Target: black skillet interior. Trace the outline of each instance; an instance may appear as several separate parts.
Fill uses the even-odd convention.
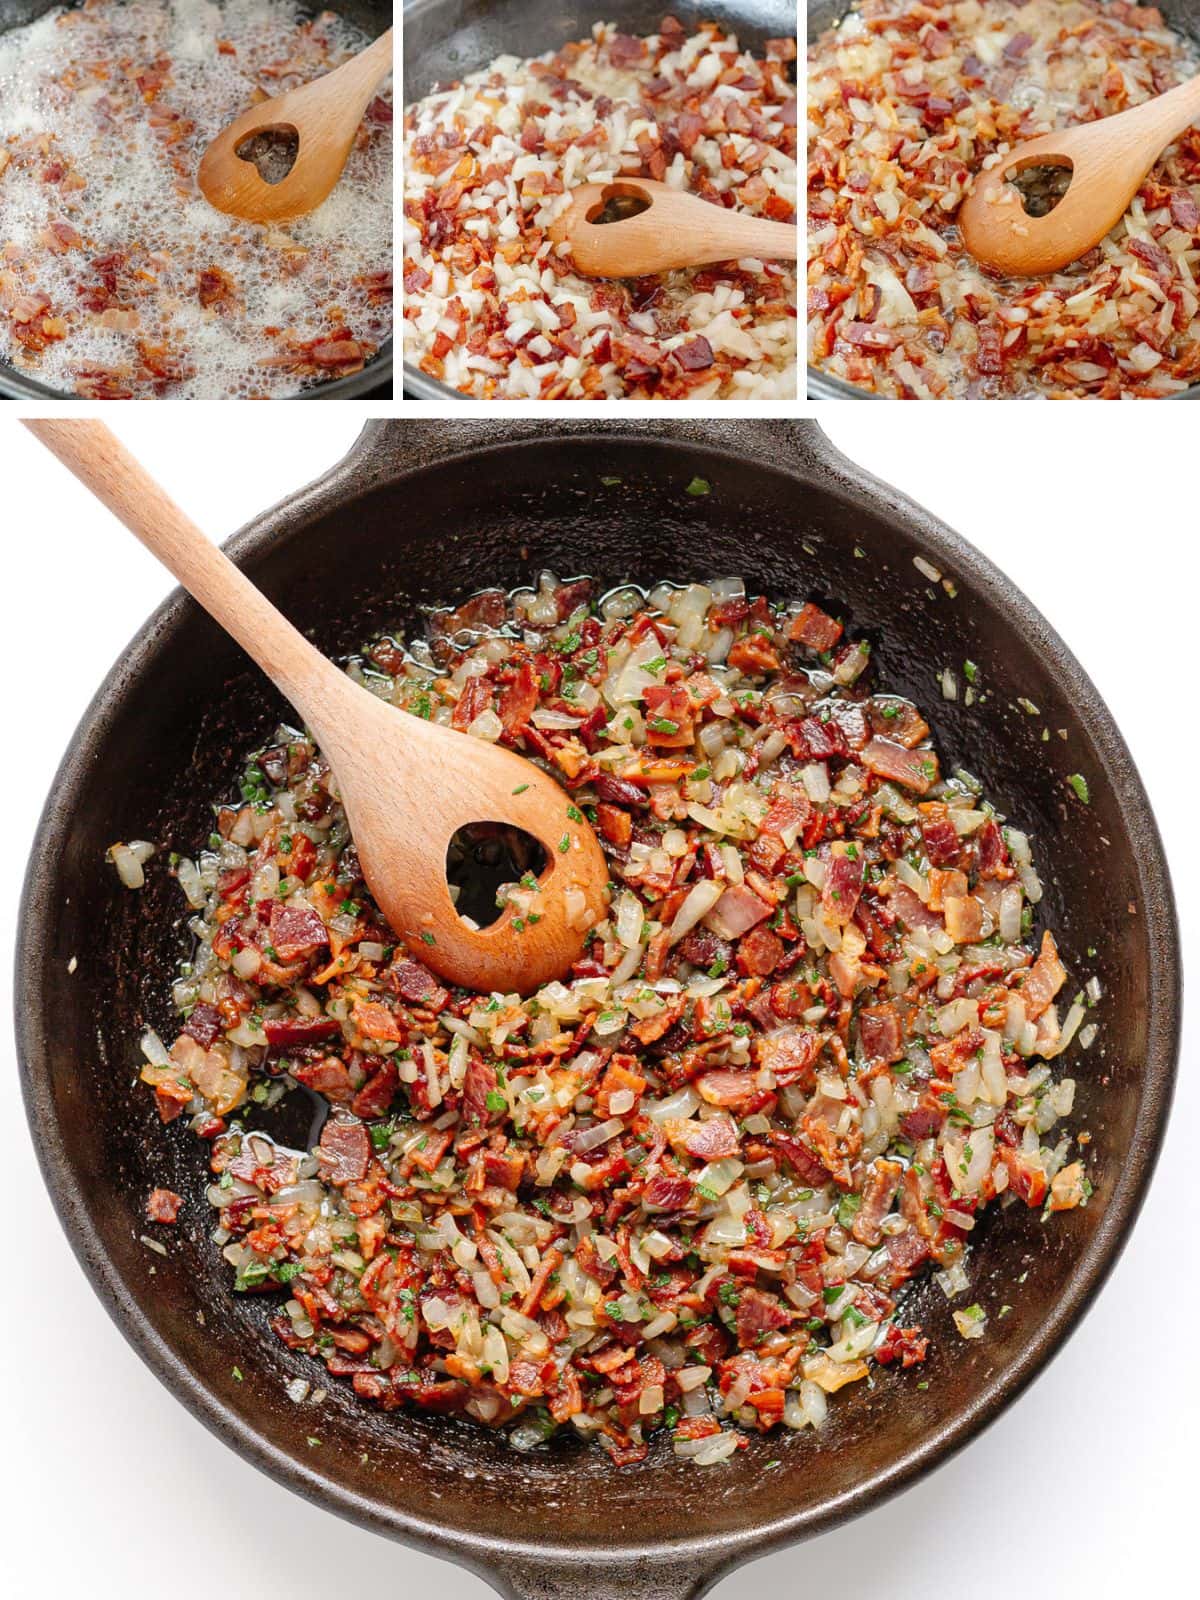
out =
[[[771,595],[838,598],[851,630],[873,641],[875,681],[911,696],[930,714],[947,768],[964,765],[1035,842],[1046,883],[1043,919],[1056,929],[1075,983],[1096,972],[1105,987],[1100,1040],[1070,1063],[1080,1082],[1076,1124],[1093,1132],[1094,1202],[1047,1225],[1020,1206],[980,1230],[972,1272],[973,1296],[994,1313],[986,1339],[959,1340],[939,1289],[922,1291],[913,1307],[934,1337],[926,1388],[889,1372],[838,1396],[823,1433],[756,1438],[725,1467],[700,1472],[657,1447],[646,1466],[615,1472],[601,1452],[564,1446],[519,1456],[487,1431],[447,1420],[369,1411],[334,1380],[319,1412],[283,1396],[289,1377],[325,1380],[324,1368],[284,1349],[267,1330],[275,1296],[234,1296],[213,1242],[199,1149],[189,1134],[159,1125],[149,1093],[133,1086],[142,1027],[173,1034],[168,979],[189,942],[166,852],[195,852],[210,830],[209,798],[230,791],[245,751],[269,734],[286,707],[234,645],[189,602],[171,600],[138,636],[91,708],[53,789],[27,883],[18,966],[18,1023],[30,1115],[49,1182],[75,1248],[119,1324],[166,1383],[233,1446],[302,1493],[381,1532],[430,1544],[519,1594],[685,1594],[749,1553],[827,1526],[889,1492],[966,1439],[1024,1386],[1072,1326],[1121,1245],[1155,1156],[1175,1062],[1177,955],[1169,892],[1148,807],[1121,740],[1086,678],[1036,612],[972,549],[909,503],[840,460],[810,423],[563,424],[375,423],[345,465],[246,529],[233,548],[256,582],[329,653],[346,652],[383,624],[413,625],[422,605],[534,580],[540,569],[596,575],[603,584],[739,574]],[[139,1244],[147,1191],[161,1183],[186,1196],[165,1260]],[[161,845],[140,895],[121,890],[103,852],[112,840],[137,836]],[[977,662],[982,698],[972,710],[940,700],[936,672]],[[1085,811],[1066,782],[1075,771],[1088,776],[1092,805]],[[912,564],[923,551],[956,593]],[[698,476],[711,492],[685,492]]]
[[[362,372],[302,391],[295,399],[341,399],[363,397],[383,398],[390,394],[392,368],[392,342],[390,338]],[[302,5],[302,9],[311,11],[332,10],[348,18],[366,34],[375,38],[391,24],[393,8],[390,0],[331,0],[328,5],[316,4]],[[61,399],[70,397],[36,380],[36,369],[19,368],[0,362],[0,398],[31,399]],[[36,21],[49,11],[63,7],[63,0],[0,0],[0,34]],[[3,238],[3,218],[0,210],[0,243]],[[69,0],[68,9],[77,0]]]
[[[1200,44],[1200,0],[1158,0],[1158,8],[1172,27]],[[839,378],[828,375],[810,366],[807,372],[807,392],[811,399],[869,399],[874,397]],[[824,31],[835,24],[853,8],[845,0],[807,0],[807,39],[810,44]],[[1200,383],[1171,398],[1200,399]]]
[[[569,41],[586,37],[597,18],[615,22],[625,32],[639,34],[655,33],[664,15],[675,14],[690,29],[705,20],[714,20],[735,33],[743,47],[761,48],[767,39],[794,36],[797,25],[795,0],[626,0],[599,8],[576,0],[430,0],[405,0],[403,99],[406,107],[441,85],[456,81],[506,52],[526,57],[557,49]],[[456,391],[407,364],[404,370],[405,391],[413,397],[463,399]]]

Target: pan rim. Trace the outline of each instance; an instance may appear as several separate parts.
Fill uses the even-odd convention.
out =
[[[524,1538],[499,1539],[434,1522],[366,1497],[270,1443],[205,1387],[157,1332],[88,1226],[88,1204],[54,1113],[45,1039],[38,1034],[44,1006],[43,961],[55,904],[49,899],[79,777],[121,706],[125,689],[144,672],[146,657],[173,631],[188,603],[176,590],[143,624],[91,700],[58,769],[37,830],[22,893],[15,958],[17,1047],[23,1095],[42,1174],[75,1256],[117,1327],[154,1373],[211,1432],[280,1484],[364,1527],[458,1561],[494,1582],[509,1561],[568,1572],[629,1569],[635,1563],[673,1564],[690,1571],[702,1588],[747,1558],[829,1529],[887,1500],[969,1444],[1044,1371],[1098,1294],[1129,1239],[1161,1150],[1179,1055],[1182,985],[1178,930],[1169,874],[1152,808],[1124,740],[1100,695],[1065,644],[1018,587],[960,535],[823,444],[816,463],[775,458],[768,469],[838,496],[846,485],[875,501],[878,514],[905,522],[934,554],[984,594],[1031,651],[1051,665],[1076,715],[1086,714],[1109,781],[1116,783],[1122,819],[1139,847],[1134,865],[1151,949],[1146,1058],[1136,1139],[1094,1236],[1073,1264],[1055,1308],[1009,1363],[948,1424],[836,1499],[756,1527],[671,1540],[594,1547]],[[387,424],[367,429],[362,442],[326,476],[260,515],[228,541],[227,552],[241,564],[301,537],[315,516],[383,487],[395,493],[406,479],[464,454],[478,458],[559,441],[693,446],[744,465],[745,456],[716,442],[599,423],[557,427],[552,422],[533,435],[499,439],[485,431],[473,444],[461,423],[462,449],[372,475],[370,445],[386,440]]]

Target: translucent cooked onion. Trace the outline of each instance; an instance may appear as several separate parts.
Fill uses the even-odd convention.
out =
[[[692,887],[672,922],[668,938],[671,945],[676,944],[714,908],[724,893],[725,885],[717,879],[700,879]]]
[[[574,1146],[578,1152],[585,1153],[601,1146],[623,1130],[623,1124],[619,1118],[614,1117],[591,1127],[576,1136]]]
[[[122,883],[127,889],[139,889],[144,886],[145,878],[141,862],[131,848],[123,843],[116,843],[109,847],[109,858],[115,868]]]

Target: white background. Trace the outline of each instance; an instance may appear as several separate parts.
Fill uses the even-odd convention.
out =
[[[1193,1137],[1200,1110],[1193,1015],[1166,1153],[1131,1244],[1086,1322],[1036,1386],[974,1446],[898,1500],[822,1539],[757,1562],[719,1585],[719,1600],[829,1595],[845,1600],[957,1597],[1181,1595],[1193,1592],[1196,1465],[1198,1292]],[[359,1530],[303,1503],[240,1461],[187,1414],[128,1350],[78,1270],[39,1182],[17,1089],[10,1031],[0,1032],[0,1111],[10,1212],[0,1276],[0,1362],[4,1423],[0,1499],[9,1594],[46,1600],[205,1600],[269,1595],[400,1596],[433,1583],[440,1600],[486,1596],[481,1580]],[[1195,416],[1182,407],[1012,406],[827,406],[822,421],[843,450],[944,517],[1002,565],[1057,627],[1099,685],[1127,738],[1154,802],[1173,866],[1187,952],[1197,952],[1196,711]],[[101,676],[169,585],[164,573],[23,432],[10,405],[0,415],[0,554],[5,602],[0,647],[9,771],[0,793],[9,882],[0,917],[0,989],[9,993],[18,880],[56,763]],[[127,407],[105,416],[193,516],[218,537],[334,462],[357,433],[361,409],[336,405],[290,407]]]

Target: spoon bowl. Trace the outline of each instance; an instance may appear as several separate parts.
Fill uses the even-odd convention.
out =
[[[482,992],[527,993],[564,974],[580,953],[588,931],[606,914],[608,872],[603,852],[582,814],[555,780],[519,754],[386,705],[319,652],[188,519],[100,422],[26,419],[26,426],[155,554],[300,711],[333,770],[368,886],[397,938],[437,975]],[[457,913],[446,878],[447,848],[458,829],[479,822],[510,824],[538,840],[546,857],[531,903],[516,920],[507,906],[493,924],[481,929]]]
[[[602,278],[633,278],[673,269],[744,258],[796,259],[798,254],[798,226],[765,219],[714,204],[652,180],[634,178],[582,185],[571,192],[571,204],[548,230],[555,247],[565,247],[574,268],[584,275]],[[612,221],[598,220],[614,201],[645,202],[640,212]]]
[[[206,148],[197,173],[198,185],[210,204],[220,211],[254,222],[271,223],[291,221],[319,207],[341,176],[364,113],[381,81],[392,69],[393,30],[388,30],[362,51],[331,72],[295,89],[251,107],[223,130]],[[239,153],[256,136],[275,133],[294,135],[299,143],[291,168],[275,183],[264,178],[253,160]]]
[[[976,177],[972,190],[958,211],[958,221],[965,249],[983,265],[1009,277],[1038,277],[1062,269],[1099,243],[1118,223],[1165,147],[1200,116],[1200,80],[1200,76],[1158,97],[1115,116],[1057,131],[1022,143]],[[1071,167],[1071,181],[1063,197],[1042,217],[1026,213],[1021,196],[1008,179],[1032,166]]]

